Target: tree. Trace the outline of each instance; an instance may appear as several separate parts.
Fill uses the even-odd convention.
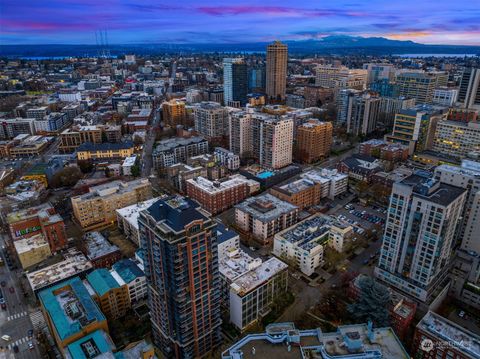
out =
[[[137,177],[140,176],[141,173],[139,164],[137,163],[136,163],[132,166],[131,170],[131,174],[133,177]]]
[[[65,186],[70,187],[75,185],[83,176],[83,175],[79,167],[75,166],[70,166],[64,168],[56,173],[52,178],[50,182],[50,186],[54,188],[63,187]]]
[[[353,303],[348,306],[348,310],[353,317],[355,319],[359,322],[365,323],[371,320],[376,327],[385,327],[389,325],[390,320],[390,316],[388,308],[390,304],[390,294],[387,288],[374,280],[372,277],[367,276],[363,276],[357,280],[360,288],[360,293],[358,299]]]
[[[94,167],[92,161],[88,160],[78,160],[77,163],[78,166],[83,173],[88,173],[92,171]]]

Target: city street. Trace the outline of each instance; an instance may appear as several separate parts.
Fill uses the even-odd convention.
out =
[[[11,337],[8,342],[0,338],[0,359],[8,359],[12,358],[27,359],[40,358],[40,354],[34,338],[29,338],[28,331],[33,328],[29,314],[32,310],[23,296],[22,290],[19,284],[22,270],[10,271],[6,264],[0,268],[0,282],[5,282],[5,286],[1,288],[7,306],[6,310],[0,310],[0,336],[7,335]],[[4,248],[4,237],[2,234],[0,242],[0,248]],[[31,350],[28,346],[29,342],[34,343],[35,347]],[[19,352],[14,354],[14,345],[18,346]],[[13,293],[9,289],[13,287]]]

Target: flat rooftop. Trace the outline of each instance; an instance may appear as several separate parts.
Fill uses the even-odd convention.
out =
[[[47,313],[56,331],[56,333],[61,340],[71,337],[82,331],[84,327],[92,323],[106,321],[105,317],[91,297],[87,289],[79,277],[77,277],[67,280],[47,289],[42,290],[39,294],[39,300]]]
[[[143,202],[141,202],[116,210],[117,215],[121,217],[129,223],[129,225],[136,229],[139,229],[138,223],[138,219],[140,211],[147,209],[149,207],[159,199],[159,197],[156,197]]]
[[[215,180],[213,181],[206,178],[200,176],[195,178],[189,179],[186,182],[191,184],[199,189],[212,195],[221,192],[238,187],[243,186],[247,186],[248,182],[246,178],[239,177],[237,176],[229,178],[225,180]]]
[[[328,234],[330,230],[329,222],[327,217],[320,215],[316,215],[311,217],[310,217],[281,232],[276,234],[276,238],[281,238],[289,242],[306,251],[309,251],[320,244],[324,244],[328,239]],[[319,242],[322,238],[323,242]]]
[[[63,261],[33,272],[27,273],[27,278],[31,287],[34,292],[47,286],[79,274],[90,270],[93,268],[92,264],[82,253],[75,249],[71,249],[65,254],[65,258]]]
[[[263,222],[269,222],[281,216],[298,210],[298,207],[291,204],[289,202],[283,201],[272,195],[267,193],[256,197],[252,197],[247,199],[241,203],[235,206],[235,208],[247,213],[254,217],[256,219]]]
[[[111,195],[127,193],[132,191],[138,187],[149,186],[151,182],[144,178],[138,179],[126,182],[119,180],[114,181],[105,183],[97,186],[90,187],[89,192],[72,198],[78,200],[86,200],[91,199],[97,197],[106,197]]]
[[[107,293],[111,290],[118,288],[120,288],[120,285],[106,268],[100,268],[102,269],[97,269],[87,275],[87,280],[97,295],[101,297]]]
[[[287,269],[288,265],[275,257],[273,257],[263,262],[258,263],[258,258],[253,260],[250,264],[255,264],[252,266],[247,265],[247,271],[235,278],[231,284],[231,290],[234,290],[238,295],[243,296],[247,294],[254,289],[263,284],[280,272]],[[239,261],[243,261],[243,258],[239,258]],[[235,260],[232,264],[235,266]]]
[[[153,154],[160,152],[172,150],[178,147],[187,146],[192,144],[196,144],[207,141],[204,138],[199,136],[194,136],[196,137],[184,138],[179,138],[177,137],[169,139],[163,140],[157,143],[153,152]]]
[[[327,169],[326,168],[319,170],[311,170],[306,172],[301,175],[302,178],[311,180],[311,181],[319,183],[326,183],[330,181],[335,181],[348,180],[348,175],[342,173],[335,169]]]
[[[248,359],[265,358],[288,359],[299,359],[310,358],[329,359],[333,358],[340,359],[406,359],[410,357],[391,328],[376,328],[372,329],[366,324],[351,325],[338,327],[337,332],[323,333],[321,329],[301,330],[296,329],[293,323],[275,323],[267,326],[265,333],[247,335],[221,354],[223,359]]]
[[[452,345],[454,345],[456,350],[462,352],[466,357],[473,358],[480,358],[480,337],[474,333],[433,312],[429,311],[417,325],[417,328],[423,331],[439,338]]]
[[[98,232],[89,232],[85,234],[84,239],[85,239],[84,243],[87,253],[87,258],[90,260],[94,260],[112,253],[119,251],[119,247],[110,243],[103,235]]]
[[[35,250],[46,246],[49,247],[49,245],[47,241],[42,233],[40,233],[28,238],[26,238],[20,239],[13,242],[15,247],[16,251],[19,255],[30,251],[35,251]]]

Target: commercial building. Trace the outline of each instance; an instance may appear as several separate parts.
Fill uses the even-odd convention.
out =
[[[46,259],[51,255],[50,247],[43,234],[40,233],[33,236],[26,238],[20,239],[14,242],[14,245],[18,258],[23,269],[29,268],[40,263]]]
[[[436,132],[437,124],[446,118],[446,108],[435,106],[425,106],[421,105],[414,108],[400,111],[395,117],[393,130],[391,135],[386,135],[385,140],[389,142],[398,143],[409,147],[409,155],[414,153],[432,149]]]
[[[215,159],[220,163],[230,170],[235,171],[233,170],[238,170],[240,167],[240,157],[236,154],[226,149],[220,147],[216,147],[214,153]]]
[[[380,96],[380,102],[378,123],[384,126],[385,128],[390,129],[393,127],[394,123],[395,115],[401,111],[399,110],[403,110],[415,107],[415,98],[395,97],[390,97]]]
[[[480,358],[480,336],[449,320],[433,312],[429,311],[416,326],[412,351],[412,355],[416,358],[424,359],[431,358],[448,358],[469,359]]]
[[[266,63],[266,94],[269,101],[281,101],[285,100],[286,88],[288,53],[288,46],[276,40],[275,42],[267,46]]]
[[[433,146],[433,150],[452,156],[459,158],[464,158],[470,152],[480,150],[480,123],[475,122],[445,121],[441,121],[437,123]]]
[[[104,315],[91,297],[89,292],[80,278],[75,277],[38,292],[41,309],[47,321],[51,333],[59,349],[64,353],[65,347],[83,337],[98,330],[108,331],[107,321]]]
[[[391,328],[373,328],[372,323],[360,324],[347,325],[338,327],[336,332],[325,333],[320,328],[305,330],[298,330],[293,323],[272,323],[265,328],[265,333],[257,333],[247,335],[222,353],[221,359],[250,359],[258,357],[265,358],[283,358],[300,359],[314,357],[325,359],[329,358],[344,359],[365,359],[374,358],[409,359],[410,357]]]
[[[273,301],[285,294],[288,289],[288,265],[274,257],[270,258],[264,262],[259,258],[252,258],[238,247],[229,250],[224,257],[219,257],[219,265],[222,299],[222,304],[228,309],[230,321],[235,327],[242,331],[259,320],[269,312]]]
[[[198,202],[202,207],[204,209],[213,215],[220,213],[245,199],[250,194],[248,182],[251,181],[242,176],[236,176],[220,181],[211,181],[203,177],[199,177],[192,179],[188,179],[186,182],[187,195]]]
[[[218,346],[221,339],[220,294],[216,226],[209,215],[201,209],[194,201],[178,196],[160,200],[141,213],[139,219],[141,246],[145,251],[144,270],[147,278],[150,314],[154,342],[165,356],[174,358],[197,357],[204,356]]]
[[[118,282],[120,286],[126,285],[128,289],[129,298],[131,305],[136,304],[147,297],[147,283],[145,275],[142,269],[139,268],[138,264],[131,259],[122,259],[112,265],[111,275]]]
[[[128,310],[131,306],[129,296],[128,286],[125,284],[119,284],[107,269],[101,268],[102,269],[97,269],[87,275],[86,279],[88,283],[94,291],[93,297],[108,320],[115,320],[124,317]]]
[[[151,183],[146,179],[138,179],[133,181],[125,182],[119,180],[88,188],[89,192],[85,194],[77,196],[71,198],[73,212],[76,220],[84,230],[89,230],[109,225],[115,222],[116,218],[115,209],[122,208],[140,202],[144,201],[151,198]]]
[[[38,206],[10,213],[6,216],[11,238],[15,241],[34,236],[41,233],[48,243],[50,247],[51,252],[54,253],[66,247],[67,243],[67,238],[65,230],[65,225],[62,217],[58,214],[50,203],[46,203]]]
[[[458,98],[458,102],[463,108],[480,110],[480,69],[476,68],[466,68],[463,73],[460,84]]]
[[[245,105],[247,101],[248,86],[247,69],[247,64],[243,58],[223,58],[223,76],[224,98],[224,102],[226,106],[236,107],[240,107]]]
[[[245,201],[235,206],[235,220],[238,227],[245,232],[253,234],[251,235],[263,244],[267,244],[273,237],[277,233],[284,229],[289,227],[297,222],[298,212],[299,208],[270,194],[264,194],[259,196],[246,199]]]
[[[132,242],[138,247],[140,246],[139,237],[140,233],[139,232],[138,219],[140,211],[141,211],[146,209],[159,199],[157,197],[122,208],[115,210],[117,218],[117,224],[120,231],[124,234],[125,238]]]
[[[405,72],[400,74],[396,78],[396,83],[399,87],[399,95],[408,98],[415,98],[417,104],[430,104],[432,103],[434,91],[437,86],[438,77],[435,73],[413,72]]]
[[[210,142],[221,144],[225,142],[225,138],[228,134],[228,112],[227,108],[222,106],[215,102],[201,102],[194,107],[194,119],[196,132],[205,137]]]
[[[77,148],[76,153],[78,161],[83,161],[94,160],[100,161],[108,159],[125,159],[125,158],[133,155],[135,147],[133,141],[124,141],[126,142],[114,143],[100,143],[96,144],[88,142],[82,144]]]
[[[315,69],[316,76],[315,81],[315,85],[324,87],[348,89],[365,90],[366,88],[368,74],[367,70],[361,69],[349,69],[343,66],[338,67],[329,65],[318,65]]]
[[[84,240],[82,243],[82,248],[85,255],[95,268],[99,268],[110,267],[122,257],[119,247],[110,243],[101,233],[97,232],[89,232],[84,235]]]
[[[324,168],[320,170],[310,170],[301,174],[301,177],[307,180],[311,181],[320,185],[321,187],[321,198],[326,198],[333,199],[337,196],[341,194],[346,192],[348,188],[348,175],[340,172],[335,169],[330,169]]]
[[[81,252],[74,248],[70,248],[64,255],[64,260],[36,271],[31,271],[25,274],[33,292],[37,293],[45,288],[50,287],[60,282],[71,278],[77,276],[83,279],[87,273],[93,270],[93,266]]]
[[[276,197],[284,201],[286,201],[296,206],[301,210],[314,206],[319,204],[322,197],[322,188],[321,183],[312,181],[306,178],[302,178],[286,184],[272,187],[269,192]]]
[[[394,80],[395,74],[395,68],[393,64],[385,63],[363,63],[363,69],[367,71],[367,83],[370,84],[378,81],[385,80],[390,81]]]
[[[198,137],[184,138],[174,138],[161,141],[157,144],[152,154],[154,168],[158,170],[175,164],[181,162],[186,162],[188,158],[199,155],[209,153],[209,147],[208,142],[204,137],[196,136]]]
[[[16,158],[27,157],[33,157],[38,156],[45,151],[53,140],[53,137],[46,137],[38,135],[33,136],[23,135],[18,135],[14,140],[14,144],[9,150],[9,155]]]
[[[62,153],[70,153],[76,150],[82,143],[89,142],[95,144],[102,143],[102,129],[98,126],[79,126],[81,127],[67,129],[60,133],[59,137],[60,139],[59,151]]]
[[[275,234],[273,249],[273,253],[278,257],[293,263],[293,266],[297,267],[305,274],[309,276],[313,274],[316,268],[323,264],[323,256],[325,247],[329,240],[329,229],[328,220],[323,216],[319,214],[304,220],[287,229]]]
[[[309,163],[315,162],[327,157],[330,153],[333,137],[333,126],[331,122],[324,122],[312,119],[296,128],[296,133],[295,156],[300,162]]]
[[[459,90],[456,88],[441,87],[443,88],[437,88],[435,89],[433,94],[432,103],[437,105],[446,106],[451,107],[449,106],[454,106],[457,100]]]
[[[36,134],[35,123],[35,118],[14,118],[12,119],[2,119],[0,126],[0,139],[5,140],[12,139],[19,135],[23,134],[34,135]]]
[[[440,182],[432,178],[431,173],[418,171],[402,181],[393,185],[383,239],[382,247],[378,264],[375,270],[375,275],[383,281],[422,302],[427,302],[433,293],[442,283],[446,276],[448,267],[451,263],[452,248],[457,225],[461,215],[467,194],[465,189]]]
[[[162,103],[162,119],[165,126],[175,127],[179,125],[184,125],[184,126],[188,125],[188,117],[186,111],[185,102],[178,99],[174,99]]]

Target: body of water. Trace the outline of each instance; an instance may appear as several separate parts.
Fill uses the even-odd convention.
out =
[[[477,54],[436,54],[432,53],[430,54],[396,54],[393,56],[398,56],[404,58],[417,58],[436,57],[474,57],[479,55]]]

